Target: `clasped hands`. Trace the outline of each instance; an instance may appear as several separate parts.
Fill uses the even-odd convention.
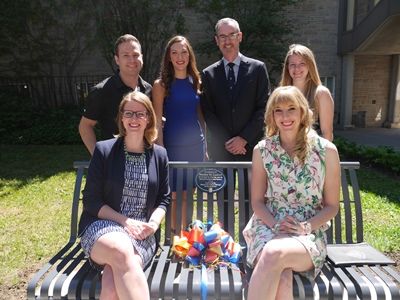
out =
[[[127,218],[123,225],[124,229],[135,239],[139,240],[143,240],[157,231],[158,227],[158,225],[154,222],[153,221],[145,222],[140,221],[129,218]]]
[[[245,145],[246,147],[247,142],[246,140],[239,136],[236,136],[232,138],[225,142],[225,149],[229,152],[234,155],[244,155],[246,154],[246,150]]]
[[[293,216],[287,216],[282,220],[276,222],[272,228],[273,233],[276,234],[287,234],[306,235],[307,233],[307,222],[300,222],[296,220]]]

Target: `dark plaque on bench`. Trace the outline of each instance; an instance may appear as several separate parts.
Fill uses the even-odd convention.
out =
[[[213,168],[206,168],[199,170],[195,178],[195,183],[197,187],[201,190],[205,192],[211,193],[216,192],[220,190],[225,186],[226,182],[226,178],[223,172],[217,169]]]

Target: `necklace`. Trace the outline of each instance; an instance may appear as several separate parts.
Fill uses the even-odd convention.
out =
[[[124,149],[125,159],[128,161],[133,162],[137,162],[141,160],[145,155],[145,153],[143,152],[137,153],[139,152],[133,152],[129,153],[126,146],[126,144],[124,141]]]

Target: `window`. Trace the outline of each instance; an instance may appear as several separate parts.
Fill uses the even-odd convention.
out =
[[[332,98],[335,99],[335,77],[333,76],[323,76],[321,77],[320,77],[322,84],[329,89],[332,95]]]

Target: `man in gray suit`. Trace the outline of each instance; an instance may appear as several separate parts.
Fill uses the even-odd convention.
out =
[[[215,27],[215,40],[223,56],[221,60],[203,70],[202,75],[203,92],[201,99],[201,106],[204,114],[207,127],[208,143],[208,153],[212,161],[251,161],[253,148],[263,135],[264,124],[263,120],[266,103],[269,92],[269,79],[267,69],[263,62],[242,55],[239,51],[239,46],[242,40],[242,33],[236,20],[229,18],[225,18],[218,21]]]

